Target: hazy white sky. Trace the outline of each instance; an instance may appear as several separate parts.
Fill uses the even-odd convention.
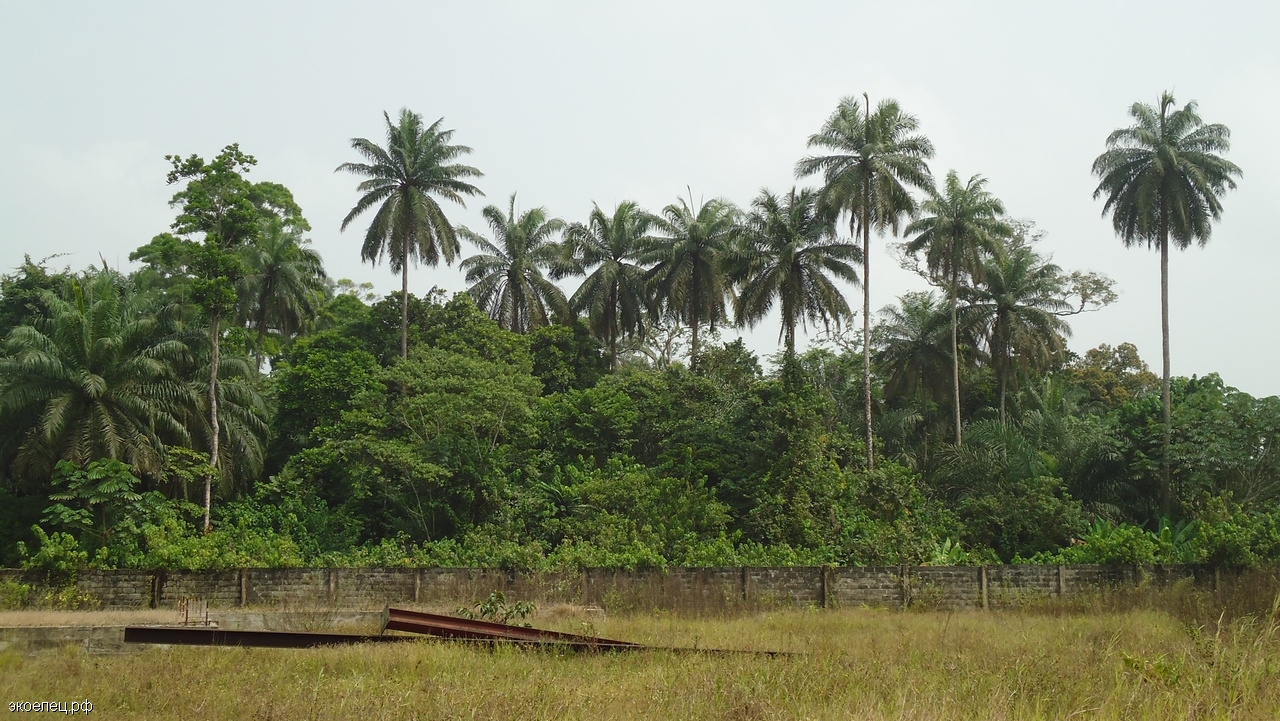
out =
[[[455,141],[472,146],[487,197],[447,211],[455,222],[481,229],[480,208],[519,192],[522,207],[541,205],[568,221],[584,219],[594,200],[605,208],[630,198],[655,211],[685,192],[747,204],[761,188],[788,189],[795,160],[843,95],[893,97],[917,117],[938,150],[933,173],[985,174],[1014,217],[1034,220],[1047,235],[1044,247],[1063,268],[1102,271],[1116,280],[1121,301],[1101,312],[1074,318],[1074,351],[1131,340],[1158,373],[1160,352],[1158,258],[1152,251],[1124,249],[1101,214],[1090,167],[1111,129],[1128,124],[1127,107],[1171,89],[1181,103],[1195,98],[1205,119],[1232,128],[1232,158],[1245,172],[1208,247],[1175,254],[1171,263],[1172,371],[1181,375],[1221,372],[1227,383],[1257,395],[1280,394],[1280,378],[1272,370],[1280,345],[1274,322],[1280,232],[1264,211],[1280,197],[1280,42],[1280,6],[1264,3],[894,3],[811,2],[547,3],[25,3],[0,1],[0,269],[59,252],[74,269],[105,259],[114,265],[171,223],[165,153],[213,155],[232,141],[259,159],[252,177],[290,186],[314,228],[312,237],[332,276],[374,282],[381,293],[399,288],[389,269],[359,263],[361,228],[339,233],[340,220],[356,200],[355,178],[332,170],[355,157],[347,144],[354,135],[383,141],[382,112],[407,107],[456,130]],[[872,304],[878,308],[924,283],[898,268],[882,241],[872,265]],[[457,267],[413,271],[411,290],[465,287]],[[746,336],[762,355],[775,351],[778,328],[771,322]]]

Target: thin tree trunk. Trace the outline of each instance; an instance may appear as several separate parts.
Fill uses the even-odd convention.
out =
[[[611,372],[617,370],[617,360],[616,341],[618,333],[617,320],[618,288],[615,281],[611,289],[608,321],[609,337],[610,368]]]
[[[869,272],[870,263],[869,236],[869,208],[870,182],[868,178],[865,184],[863,203],[863,219],[862,223],[863,239],[863,341],[864,373],[865,428],[868,472],[874,470],[874,442],[872,424],[872,394],[870,350],[870,305]]]
[[[211,339],[212,343],[210,379],[208,393],[210,413],[211,440],[209,465],[211,470],[205,475],[203,532],[207,535],[211,530],[211,494],[213,478],[218,466],[220,431],[217,390],[218,372],[220,361],[220,339],[219,316],[215,313],[212,319]]]
[[[690,358],[690,370],[696,370],[697,366],[697,361],[699,346],[699,325],[696,310],[692,315],[691,351]]]
[[[406,237],[402,254],[402,292],[401,325],[401,355],[402,359],[407,359],[408,294],[408,279],[409,239]]]
[[[1170,352],[1168,264],[1169,259],[1167,215],[1162,212],[1160,257],[1161,277],[1161,309],[1163,370],[1162,383],[1163,427],[1162,472],[1162,510],[1165,518],[1171,518],[1173,502],[1171,480],[1170,448],[1171,442],[1171,394],[1170,381],[1171,373]]]
[[[262,349],[265,341],[266,327],[265,320],[260,313],[257,320],[258,328],[256,346],[255,350],[256,362],[256,372],[261,375],[261,369],[263,362],[263,353]]]
[[[954,416],[955,434],[957,446],[962,445],[961,404],[958,350],[958,313],[957,282],[958,270],[953,258],[952,267],[952,273],[950,293],[951,297],[951,335],[953,355],[953,364]]]
[[[1008,368],[1003,374],[1002,372],[999,384],[999,416],[1001,424],[1004,425],[1006,421],[1006,406],[1007,384],[1007,376]]]

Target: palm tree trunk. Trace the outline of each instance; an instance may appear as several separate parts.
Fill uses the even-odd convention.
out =
[[[1006,407],[1007,381],[1008,369],[1001,375],[999,383],[999,417],[1002,425],[1006,424]]]
[[[260,312],[257,319],[258,330],[255,347],[256,365],[257,374],[261,374],[261,369],[263,362],[263,353],[262,349],[264,344],[266,331],[265,312]]]
[[[1167,518],[1171,518],[1173,500],[1172,496],[1170,455],[1171,435],[1171,396],[1170,379],[1171,375],[1170,352],[1168,265],[1169,259],[1167,214],[1161,213],[1161,245],[1160,249],[1161,289],[1162,356],[1163,364],[1162,388],[1163,422],[1162,475],[1162,514]]]
[[[951,334],[953,358],[954,421],[956,442],[958,446],[962,445],[961,405],[958,350],[958,300],[957,296],[958,270],[953,260],[950,294],[951,306]]]
[[[402,297],[401,320],[401,355],[402,359],[407,359],[408,293],[408,261],[409,241],[406,236],[402,256]]]
[[[211,358],[210,379],[208,393],[210,413],[211,445],[210,443],[210,472],[205,475],[203,531],[207,535],[211,530],[211,492],[213,477],[218,465],[220,430],[218,411],[217,383],[220,360],[220,339],[219,316],[216,312],[212,318],[211,341]]]
[[[862,228],[863,234],[863,340],[864,374],[865,429],[868,472],[874,470],[874,442],[872,426],[872,391],[870,353],[870,302],[869,279],[870,254],[869,247],[869,208],[870,182],[868,177],[864,187]]]
[[[611,372],[617,370],[617,357],[616,342],[618,333],[617,320],[618,288],[616,281],[612,287],[610,293],[610,299],[608,311],[608,322],[610,365]]]
[[[697,313],[695,309],[692,314],[691,321],[692,321],[690,365],[690,370],[696,370],[699,346],[699,326]]]

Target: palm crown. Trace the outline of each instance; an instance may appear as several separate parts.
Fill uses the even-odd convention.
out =
[[[472,151],[468,146],[450,144],[454,130],[441,130],[442,118],[424,129],[422,117],[403,108],[398,123],[393,123],[385,112],[387,138],[385,148],[365,138],[353,138],[350,145],[368,162],[342,164],[337,168],[366,178],[357,187],[362,196],[341,223],[342,230],[363,213],[378,206],[366,233],[361,250],[362,259],[376,264],[385,255],[391,270],[402,274],[402,356],[407,356],[407,319],[408,267],[411,262],[422,261],[435,267],[442,258],[450,265],[460,251],[457,235],[433,195],[464,205],[464,196],[484,195],[465,179],[483,176],[475,167],[453,162]]]
[[[516,195],[512,194],[507,212],[493,205],[487,206],[482,213],[494,235],[494,242],[465,227],[458,229],[461,235],[480,249],[482,253],[467,258],[461,265],[471,286],[468,291],[476,300],[503,328],[523,333],[551,322],[552,315],[568,313],[568,303],[563,293],[543,272],[544,267],[558,273],[565,269],[561,251],[553,237],[565,228],[562,219],[549,218],[545,208],[535,208],[516,215]]]
[[[653,222],[652,216],[643,212],[635,202],[627,201],[618,205],[611,217],[598,206],[594,206],[586,223],[573,223],[566,229],[564,251],[573,262],[573,274],[582,274],[593,267],[569,302],[575,312],[586,312],[592,332],[606,340],[609,351],[611,368],[617,366],[617,341],[619,337],[639,332],[643,327],[648,296],[644,269],[638,262],[643,242]]]
[[[783,320],[779,338],[785,341],[787,353],[794,353],[796,326],[807,327],[807,323],[839,324],[853,315],[833,277],[856,285],[860,281],[852,263],[862,259],[858,246],[836,239],[832,224],[820,216],[818,209],[818,193],[810,188],[798,191],[794,188],[782,198],[765,189],[754,201],[733,260],[735,278],[741,283],[741,290],[735,302],[735,315],[739,324],[753,326],[765,317],[777,301]]]

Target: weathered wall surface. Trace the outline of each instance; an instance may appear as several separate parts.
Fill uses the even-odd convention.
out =
[[[400,603],[435,604],[470,604],[500,590],[508,599],[601,606],[612,609],[715,611],[778,606],[855,607],[999,608],[1013,606],[1030,599],[1073,594],[1108,587],[1131,587],[1143,582],[1161,584],[1185,581],[1206,585],[1214,582],[1214,570],[1198,566],[1145,566],[1026,565],[1020,566],[891,567],[673,568],[663,571],[621,571],[589,568],[579,572],[530,573],[492,569],[402,568],[256,569],[200,572],[186,571],[80,571],[76,591],[93,597],[106,609],[174,607],[183,599],[199,599],[214,607],[316,605],[356,609]],[[41,586],[39,576],[18,570],[0,568],[0,580]]]

